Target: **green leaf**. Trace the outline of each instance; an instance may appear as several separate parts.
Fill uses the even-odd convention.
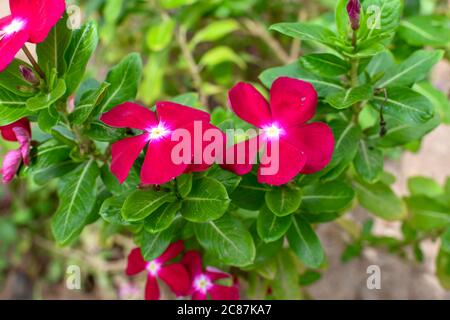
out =
[[[285,35],[298,39],[312,41],[320,43],[326,45],[330,46],[334,48],[333,44],[333,40],[336,39],[335,34],[330,30],[322,26],[309,23],[280,23],[272,25],[269,29],[277,31]]]
[[[67,70],[65,74],[65,79],[67,87],[67,92],[66,97],[76,91],[84,76],[86,68],[91,56],[95,50],[99,41],[97,27],[94,22],[89,22],[79,29],[74,31],[69,46],[66,51],[65,60],[67,66]]]
[[[350,67],[348,63],[337,56],[333,54],[325,53],[312,53],[314,54],[303,55],[299,60],[300,65],[308,71],[323,77],[335,77],[344,74],[348,71]]]
[[[363,139],[359,141],[357,153],[353,163],[356,171],[361,178],[365,181],[371,184],[377,182],[380,178],[383,171],[384,163],[384,157],[383,152],[379,149],[375,147],[369,145],[367,141]]]
[[[85,225],[87,219],[95,203],[97,190],[96,185],[96,181],[99,174],[98,166],[94,160],[90,160],[82,165],[75,171],[65,176],[62,180],[58,191],[60,202],[58,209],[52,219],[52,231],[55,238],[59,244],[64,245],[68,243],[81,232]]]
[[[254,211],[259,210],[264,203],[265,199],[265,192],[268,190],[265,187],[257,182],[257,177],[252,172],[250,174],[243,176],[241,182],[234,192],[231,194],[231,198],[234,204],[244,209]]]
[[[324,100],[328,103],[333,107],[337,109],[345,109],[350,107],[354,105],[359,102],[365,101],[371,99],[373,95],[373,89],[371,85],[364,85],[356,87],[347,89],[348,90],[341,91],[329,96]]]
[[[401,220],[405,218],[407,213],[405,203],[399,198],[395,194],[388,185],[381,182],[374,184],[370,184],[360,181],[354,181],[354,186],[359,201],[362,206],[375,215],[386,220]]]
[[[44,109],[39,112],[38,119],[38,125],[41,130],[45,132],[50,133],[52,128],[57,125],[59,119],[59,115],[56,110],[55,106],[53,105],[48,109]]]
[[[121,210],[125,201],[129,194],[125,193],[120,195],[114,196],[109,198],[104,201],[99,211],[99,215],[107,222],[115,225],[124,226],[128,226],[132,224],[124,220],[121,214]]]
[[[445,228],[450,225],[450,210],[445,206],[436,201],[435,200],[425,196],[413,196],[406,199],[407,206],[410,212],[410,221],[412,226],[416,229],[425,231],[429,231],[440,228]]]
[[[425,78],[432,68],[443,56],[443,51],[439,50],[435,51],[420,50],[415,52],[407,59],[395,67],[388,70],[383,78],[375,85],[380,88],[397,86],[395,87],[408,86]]]
[[[387,101],[384,96],[375,96],[373,100],[379,108],[383,105],[384,114],[389,115],[402,121],[405,123],[418,124],[423,124],[432,118],[434,114],[434,110],[432,105],[429,100],[420,94],[408,88],[391,88],[387,90]],[[389,127],[389,122],[386,122]]]
[[[63,76],[67,67],[64,57],[72,36],[72,32],[67,25],[67,16],[65,15],[51,30],[44,42],[37,44],[36,49],[39,65],[46,70],[48,75],[51,70],[56,69],[59,77]]]
[[[345,39],[350,33],[351,28],[350,27],[350,23],[347,12],[346,7],[348,3],[348,0],[338,0],[336,3],[335,16],[336,28],[339,33],[341,37]]]
[[[288,250],[284,249],[285,250],[281,250],[276,260],[277,264],[277,272],[274,280],[271,285],[273,291],[273,295],[278,299],[293,300],[297,300],[301,298],[300,294],[299,281],[299,273],[297,269],[297,262],[295,258]]]
[[[293,213],[299,208],[302,201],[302,191],[298,188],[291,188],[283,186],[284,187],[275,188],[271,190],[266,192],[265,197],[265,201],[269,209],[277,216],[282,217]]]
[[[178,229],[182,227],[182,223],[181,219],[176,219],[173,223],[171,227],[160,232],[154,233],[150,233],[144,230],[138,234],[136,241],[140,248],[145,261],[150,261],[159,257],[168,247],[172,242],[178,231]]]
[[[257,231],[260,238],[266,243],[275,241],[283,237],[289,228],[292,222],[290,216],[279,217],[272,213],[265,205],[260,211],[257,220]]]
[[[427,82],[422,82],[414,85],[413,89],[417,92],[421,94],[431,101],[436,111],[438,111],[443,123],[450,124],[450,102],[445,94],[441,91],[437,89],[431,84]]]
[[[219,40],[229,34],[239,29],[239,25],[237,21],[232,19],[223,20],[215,21],[209,24],[204,28],[196,32],[189,45],[192,50],[195,46],[202,42],[211,42]]]
[[[84,123],[90,116],[96,115],[96,107],[100,105],[101,101],[103,100],[110,85],[110,84],[105,82],[101,84],[98,88],[85,92],[78,103],[76,103],[74,111],[70,114],[69,119],[73,124],[80,125]]]
[[[367,0],[362,3],[362,10],[364,13],[361,20],[361,27],[358,32],[360,37],[364,39],[377,39],[377,37],[383,34],[391,34],[399,25],[403,6],[403,2],[400,0]]]
[[[206,223],[199,224],[195,224],[195,233],[198,240],[202,247],[211,252],[221,260],[224,264],[238,267],[242,267],[252,264],[255,258],[255,246],[251,235],[239,220],[227,215],[215,221],[210,221]]]
[[[412,177],[408,179],[408,188],[412,196],[413,195],[422,195],[427,196],[431,198],[437,197],[444,194],[444,189],[436,181],[431,178],[418,176],[416,177]]]
[[[443,250],[440,250],[436,260],[436,274],[443,288],[450,290],[450,253],[447,252]]]
[[[165,230],[170,227],[172,223],[175,219],[177,214],[181,208],[182,204],[178,200],[177,202],[169,203],[168,205],[161,207],[153,214],[146,218],[144,224],[144,228],[147,232],[152,233],[156,233]]]
[[[125,102],[130,101],[135,99],[137,92],[137,87],[140,81],[142,73],[142,61],[138,53],[132,53],[127,56],[116,66],[109,72],[105,82],[110,83],[111,84],[101,105],[101,111],[106,112],[118,105]]]
[[[15,95],[22,96],[31,96],[34,89],[30,85],[23,77],[20,71],[20,66],[22,65],[31,68],[31,66],[27,63],[18,59],[14,59],[8,66],[7,68],[0,72],[0,91],[5,89],[9,91]],[[22,90],[19,88],[23,88]]]
[[[287,234],[289,245],[298,257],[307,267],[314,268],[319,268],[322,264],[324,260],[324,252],[319,239],[306,219],[301,216],[291,216],[292,224]]]
[[[204,54],[200,60],[199,65],[202,66],[207,66],[209,67],[216,66],[225,62],[231,62],[235,64],[242,69],[246,69],[246,63],[244,59],[232,49],[230,47],[222,46],[218,46],[211,49]]]
[[[120,140],[126,136],[126,129],[120,129],[111,127],[100,121],[94,121],[88,125],[90,126],[84,132],[90,139],[103,142],[114,142]]]
[[[442,233],[440,238],[441,242],[441,250],[445,251],[445,252],[450,254],[450,227],[447,227],[445,231]]]
[[[37,147],[37,152],[31,156],[31,173],[36,184],[41,185],[48,183],[52,179],[62,176],[67,173],[72,171],[78,166],[70,158],[71,148],[54,140],[49,141],[44,143]]]
[[[198,93],[194,92],[189,92],[176,96],[169,101],[173,102],[186,106],[197,108],[200,106],[199,95]]]
[[[167,19],[163,19],[163,21],[158,21],[158,23],[150,26],[147,32],[146,40],[147,46],[151,51],[160,51],[166,48],[170,43],[173,37],[174,30],[176,26],[175,21],[169,18]]]
[[[8,125],[24,117],[28,116],[32,114],[32,112],[26,108],[26,102],[27,98],[17,95],[1,87],[0,88],[0,126]]]
[[[160,207],[164,204],[168,202],[172,202],[176,200],[176,197],[172,193],[163,191],[149,190],[137,190],[131,193],[125,202],[121,212],[124,219],[129,222],[134,222],[142,220],[146,218],[153,213]]]
[[[335,79],[322,77],[315,75],[300,68],[300,64],[296,62],[285,66],[272,68],[265,70],[259,77],[262,83],[269,89],[275,80],[281,76],[286,76],[296,78],[311,83],[314,87],[318,93],[319,97],[323,97],[340,91],[345,89],[340,84],[339,80]]]
[[[377,78],[384,76],[385,73],[393,68],[395,68],[395,63],[394,58],[391,52],[389,51],[383,51],[372,58],[370,62],[367,66],[365,71],[373,78],[374,77],[379,77]]]
[[[206,177],[200,179],[194,180],[192,189],[188,196],[183,199],[183,204],[181,212],[184,218],[193,222],[205,222],[218,219],[225,213],[228,208],[230,201],[226,189],[221,183],[214,179]]]
[[[182,198],[184,198],[188,196],[192,189],[193,181],[193,175],[191,174],[185,174],[176,178],[177,186],[177,190],[179,194]]]
[[[139,171],[134,167],[132,167],[125,181],[121,184],[118,180],[112,173],[108,164],[104,164],[101,168],[101,177],[104,184],[107,190],[111,193],[115,195],[126,193],[136,189],[140,182]]]
[[[355,197],[355,193],[349,185],[340,181],[335,181],[322,184],[318,184],[306,186],[303,190],[303,200],[301,209],[311,213],[336,212],[346,209],[351,203]]]
[[[51,92],[47,93],[42,92],[35,96],[31,98],[27,101],[26,105],[28,109],[34,112],[39,110],[48,108],[62,97],[66,92],[66,84],[63,79],[59,79],[56,84],[55,88]]]
[[[222,184],[223,184],[226,189],[228,194],[231,195],[233,192],[238,186],[242,179],[241,177],[229,171],[221,169],[219,166],[214,167],[208,171],[208,176],[218,181]]]
[[[444,47],[445,45],[450,43],[450,35],[448,31],[448,17],[440,16],[415,16],[402,20],[398,32],[399,36],[409,44],[413,46],[427,46]]]

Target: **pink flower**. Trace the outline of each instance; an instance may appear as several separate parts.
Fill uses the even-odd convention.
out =
[[[204,163],[202,152],[204,147],[202,142],[196,144],[191,140],[191,145],[199,145],[199,150],[192,148],[192,156],[188,155],[189,160],[179,163],[172,158],[173,148],[181,142],[170,139],[177,129],[184,129],[192,138],[196,137],[194,127],[200,123],[202,132],[209,129],[220,130],[210,124],[210,115],[202,111],[170,102],[157,102],[156,107],[156,112],[134,103],[125,103],[116,107],[101,116],[101,121],[110,126],[120,128],[131,128],[141,130],[142,134],[119,141],[112,145],[112,156],[111,171],[116,176],[120,183],[124,182],[135,161],[143,149],[148,145],[145,159],[141,171],[141,182],[146,185],[153,184],[163,184],[186,172],[206,170],[212,163]],[[197,153],[201,155],[200,163],[194,165],[193,160]]]
[[[202,264],[202,260],[200,254],[196,251],[188,251],[183,257],[182,262],[189,271],[192,281],[189,293],[194,300],[203,300],[207,299],[208,295],[214,300],[239,300],[239,290],[237,285],[227,286],[216,284],[215,281],[227,278],[231,278],[230,274],[221,271],[210,267],[207,267],[205,271],[203,271]]]
[[[361,5],[359,0],[349,0],[349,1],[346,8],[348,13],[351,26],[353,30],[358,30],[360,26],[360,17]]]
[[[37,43],[43,42],[52,28],[63,15],[65,8],[65,0],[10,0],[11,15],[0,19],[0,71],[3,71],[13,60],[18,51],[24,46],[26,42]]]
[[[190,278],[188,273],[183,265],[179,263],[168,264],[169,261],[175,258],[183,251],[184,247],[183,241],[179,241],[170,245],[164,253],[159,257],[151,261],[147,262],[144,259],[139,248],[136,248],[132,250],[128,257],[128,265],[125,273],[130,276],[134,275],[146,270],[148,275],[145,291],[145,300],[158,300],[160,297],[160,293],[157,279],[163,280],[177,296],[182,296],[187,294],[190,284]]]
[[[22,162],[28,166],[30,161],[29,152],[30,152],[31,134],[31,130],[29,120],[24,118],[11,124],[0,127],[0,131],[2,136],[5,140],[13,142],[18,141],[20,146],[19,149],[10,151],[5,155],[1,170],[2,176],[2,182],[5,184],[11,182],[19,169]]]
[[[317,122],[305,124],[315,116],[318,97],[314,88],[310,83],[287,77],[279,77],[273,84],[270,91],[270,105],[266,100],[252,85],[245,83],[238,83],[229,93],[229,98],[232,109],[240,118],[262,130],[260,135],[235,145],[227,150],[227,154],[233,152],[237,154],[242,148],[241,144],[245,144],[245,161],[231,163],[227,161],[222,167],[239,175],[244,175],[251,171],[259,150],[265,150],[262,156],[258,174],[258,182],[273,185],[282,185],[289,182],[300,173],[309,174],[322,170],[331,160],[334,149],[334,138],[330,127],[324,123]],[[268,169],[271,165],[267,159],[275,157],[278,163],[276,172],[269,174],[264,174],[263,169]],[[248,146],[256,139],[258,148],[252,151]]]

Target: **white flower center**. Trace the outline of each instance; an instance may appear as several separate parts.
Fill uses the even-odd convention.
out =
[[[205,295],[212,286],[213,285],[211,281],[206,275],[202,274],[198,276],[197,276],[194,281],[194,289],[195,287],[196,291],[199,291]]]
[[[146,266],[146,270],[153,276],[157,276],[158,273],[161,268],[161,264],[154,260],[152,261],[150,261]]]
[[[9,25],[4,26],[2,30],[0,30],[0,40],[7,36],[9,36],[20,31],[24,28],[25,24],[25,21],[20,19],[13,19]]]
[[[162,138],[170,134],[170,130],[166,127],[165,127],[163,123],[159,123],[158,126],[147,129],[147,131],[149,134],[149,139],[152,140],[157,140]]]
[[[265,135],[270,139],[275,139],[280,137],[281,134],[282,136],[283,130],[283,129],[278,126],[274,124],[272,124],[272,125],[264,127],[263,128]]]

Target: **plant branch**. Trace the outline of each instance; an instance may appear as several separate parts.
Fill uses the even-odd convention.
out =
[[[41,79],[45,80],[46,78],[45,74],[40,67],[27,47],[24,45],[22,49],[25,54],[32,65],[35,71],[37,72]]]
[[[291,57],[286,52],[277,40],[268,32],[266,27],[258,22],[254,21],[250,19],[243,19],[243,23],[248,30],[251,35],[261,38],[271,49],[277,57],[283,64],[287,64],[291,62]]]

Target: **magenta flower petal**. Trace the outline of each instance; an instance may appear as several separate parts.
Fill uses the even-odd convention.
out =
[[[197,251],[189,251],[184,254],[184,255],[181,262],[184,266],[185,265],[190,274],[192,278],[194,278],[202,273],[202,268],[203,270],[202,264],[202,260],[199,252]]]
[[[232,172],[238,175],[243,175],[247,174],[252,170],[253,166],[256,162],[257,155],[260,148],[259,142],[261,137],[257,136],[247,140],[243,141],[230,147],[226,151],[226,157],[223,162],[220,166],[224,169]],[[251,146],[255,146],[256,144],[256,148]]]
[[[307,159],[304,167],[301,171],[301,173],[308,174],[314,173],[323,169],[331,161],[334,149],[334,137],[331,128],[324,123],[317,122],[315,123],[307,124],[302,126],[289,128],[286,138],[290,143],[305,153]]]
[[[127,138],[114,143],[112,146],[112,154],[111,171],[117,178],[120,183],[123,183],[126,179],[135,161],[138,157],[141,152],[144,148],[148,141],[147,133],[141,135]]]
[[[148,129],[153,126],[158,126],[158,121],[154,112],[143,106],[133,103],[126,103],[122,104],[115,107],[101,116],[100,120],[106,124],[113,127],[120,128],[130,128],[142,130],[144,131]]]
[[[183,163],[179,164],[175,163],[172,154],[172,149],[180,142],[172,141],[166,138],[162,138],[162,139],[150,141],[145,159],[141,171],[141,180],[143,184],[152,184],[159,185],[164,184],[184,173],[190,163]]]
[[[45,39],[52,28],[63,15],[65,8],[65,0],[9,0],[11,12],[14,17],[19,17],[25,19],[27,22],[27,28],[30,33],[29,38],[29,42],[35,43],[39,43],[45,40]]]
[[[145,290],[145,300],[159,300],[160,296],[160,292],[158,284],[156,278],[148,274],[147,279]]]
[[[130,276],[135,275],[145,270],[146,268],[147,263],[142,256],[140,248],[134,248],[130,253],[128,256],[128,262],[126,270],[126,274]]]
[[[286,77],[280,77],[272,83],[271,92],[270,91],[271,97],[270,101],[273,121],[280,124],[286,128],[292,126],[300,125],[308,121],[315,115],[318,98],[317,92],[311,84],[300,80]]]
[[[19,52],[26,42],[29,36],[28,31],[25,26],[25,21],[13,18],[14,17],[11,16],[0,19],[0,72],[4,70],[11,63],[18,52]]]
[[[231,275],[218,269],[211,267],[207,267],[206,270],[205,274],[212,280],[210,281],[215,281],[231,277]]]
[[[31,138],[29,132],[24,128],[19,126],[12,129],[14,131],[18,141],[20,145],[20,150],[24,164],[27,166],[29,165],[30,159],[29,155],[30,151],[30,146]]]
[[[237,287],[233,286],[230,287],[214,284],[210,289],[208,292],[213,300],[238,300],[239,298],[239,291]]]
[[[12,181],[19,168],[22,161],[22,156],[20,150],[12,150],[14,151],[10,151],[5,155],[1,171],[2,175],[2,181],[5,185],[6,184]]]
[[[192,299],[195,300],[206,300],[207,296],[205,295],[207,294],[197,291],[192,294]]]
[[[195,121],[201,121],[210,122],[210,114],[206,112],[200,110],[185,106],[176,103],[164,101],[166,102],[156,102],[156,110],[158,115],[159,121],[166,125],[168,125],[170,129],[183,128],[188,125]]]
[[[285,140],[281,138],[278,141],[278,149],[273,145],[274,141],[269,141],[264,151],[258,173],[258,182],[276,186],[282,185],[288,183],[297,175],[298,175],[303,168],[306,162],[306,157],[303,151],[300,150]],[[268,159],[268,155],[272,160],[270,163]]]
[[[169,245],[162,255],[157,258],[158,262],[163,264],[177,257],[184,249],[184,242],[181,240],[178,241],[173,243]]]
[[[268,102],[266,100],[257,89],[252,86],[251,84],[240,82],[231,89],[229,93],[229,98],[230,104],[233,110],[240,118],[253,125],[260,128],[272,122],[271,114]]]
[[[27,118],[23,118],[21,119],[8,125],[0,127],[0,131],[2,136],[5,140],[13,142],[18,141],[16,134],[13,130],[13,128],[18,127],[24,128],[28,133],[31,137],[31,132],[30,123],[28,119]]]
[[[170,288],[177,296],[187,295],[190,287],[190,277],[188,273],[183,265],[178,263],[174,263],[163,267],[158,273],[158,277],[162,279]]]

